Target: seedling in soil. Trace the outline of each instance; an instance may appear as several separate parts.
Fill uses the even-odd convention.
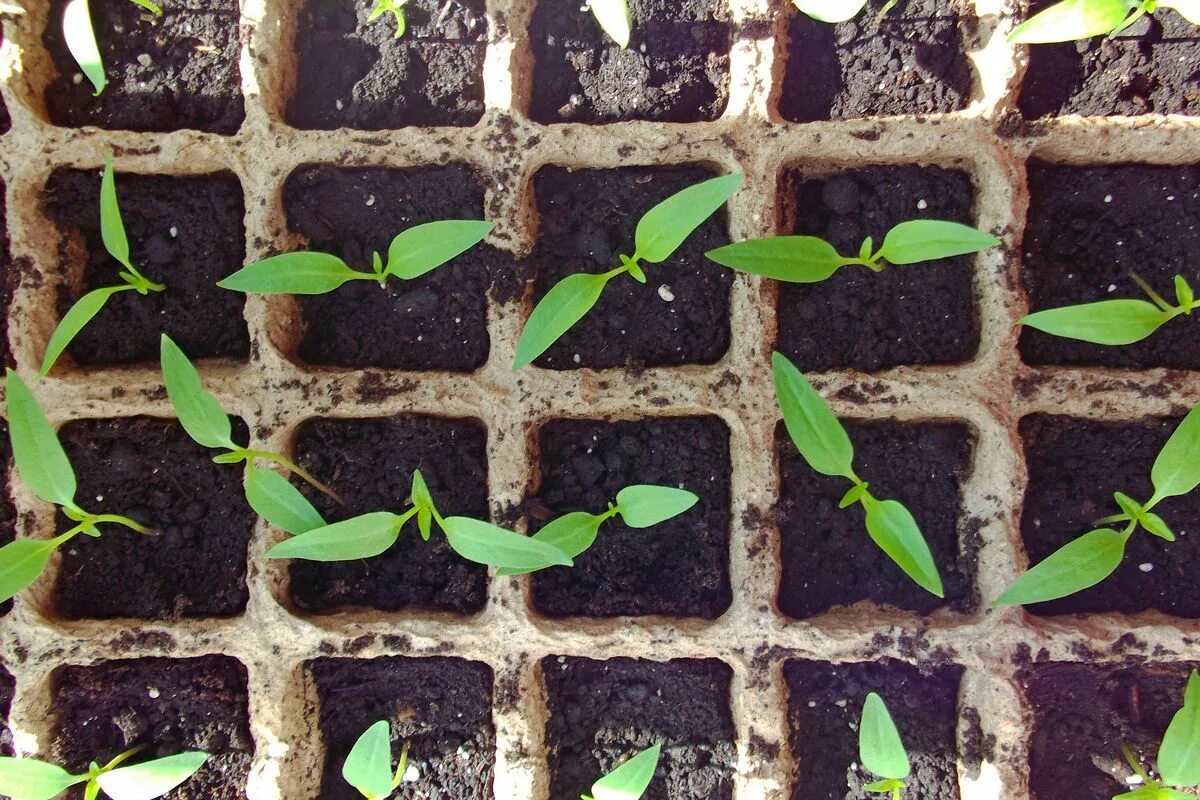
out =
[[[588,0],[588,4],[601,28],[605,33],[624,49],[628,48],[633,25],[632,15],[627,0]]]
[[[409,0],[376,0],[368,18],[368,22],[373,22],[385,13],[390,13],[394,16],[397,26],[395,38],[402,38],[406,32],[407,24],[404,8]]]
[[[859,14],[866,6],[868,0],[792,0],[797,8],[803,13],[820,22],[833,23],[839,23],[849,21]],[[881,10],[879,16],[883,16],[895,6],[898,0],[889,0]]]
[[[124,284],[92,290],[79,299],[64,316],[50,338],[39,374],[44,377],[73,339],[104,306],[110,297],[120,292],[133,290],[144,296],[165,290],[166,286],[151,281],[142,275],[131,263],[129,246],[117,199],[111,157],[106,162],[102,179],[100,197],[100,217],[102,240],[107,252],[125,268],[118,273]]]
[[[341,259],[331,254],[316,252],[296,252],[271,257],[251,264],[217,283],[222,288],[248,293],[310,295],[325,294],[352,280],[372,280],[384,287],[390,277],[406,280],[413,280],[444,264],[472,247],[489,234],[493,227],[493,223],[471,220],[445,220],[417,225],[398,234],[390,243],[386,268],[379,253],[373,253],[373,271],[362,272],[352,269]]]
[[[17,471],[23,482],[39,498],[60,507],[65,515],[76,524],[68,530],[48,540],[19,539],[0,548],[0,602],[10,599],[33,583],[45,568],[55,550],[81,533],[94,537],[102,535],[97,525],[109,523],[119,524],[143,534],[155,533],[132,519],[114,514],[95,514],[84,510],[73,500],[78,485],[72,467],[48,420],[25,383],[13,370],[8,369],[6,385],[11,444]]]
[[[661,742],[635,755],[594,783],[591,788],[591,795],[581,795],[582,800],[640,800],[653,778],[659,761],[661,750]]]
[[[1124,30],[1144,16],[1160,9],[1173,9],[1193,24],[1200,25],[1200,4],[1195,0],[1063,0],[1030,18],[1013,30],[1009,37],[1010,43],[1031,44],[1066,42],[1104,35],[1114,36]]]
[[[99,96],[107,84],[104,67],[97,43],[90,13],[88,0],[70,0],[64,9],[63,24],[63,34],[68,49],[84,74],[94,87],[94,96]],[[137,5],[146,9],[158,17],[162,16],[162,9],[150,0],[129,0]]]
[[[828,242],[813,236],[782,236],[751,240],[728,245],[708,252],[706,256],[722,266],[790,283],[814,283],[828,279],[843,266],[860,265],[879,273],[888,265],[907,265],[978,252],[1000,244],[998,239],[968,226],[952,222],[932,220],[914,220],[898,224],[887,233],[878,251],[873,251],[873,240],[869,237],[863,242],[857,256],[843,256]]]
[[[1200,306],[1192,287],[1182,275],[1175,275],[1175,289],[1178,307],[1169,303],[1135,273],[1130,275],[1151,300],[1116,299],[1040,311],[1024,317],[1019,323],[1056,336],[1104,345],[1129,345],[1148,338],[1163,325],[1182,315],[1189,315]]]
[[[1190,675],[1185,692],[1184,704],[1174,715],[1161,741],[1157,756],[1157,769],[1161,780],[1153,780],[1127,745],[1123,745],[1124,755],[1133,772],[1141,778],[1143,785],[1134,791],[1115,796],[1112,800],[1194,800],[1194,793],[1178,791],[1169,787],[1193,788],[1200,785],[1200,674],[1193,670]]]
[[[85,784],[84,800],[96,800],[102,791],[113,800],[150,800],[161,797],[191,778],[207,760],[208,754],[198,751],[186,752],[129,766],[119,765],[146,748],[140,746],[121,753],[102,767],[94,760],[85,774],[73,775],[58,765],[31,758],[0,757],[0,794],[15,800],[51,800],[74,785]]]
[[[1164,520],[1151,510],[1164,499],[1187,494],[1200,485],[1200,404],[1185,417],[1156,457],[1150,474],[1155,493],[1144,505],[1121,492],[1114,492],[1114,499],[1121,512],[1096,521],[1097,528],[1068,543],[1020,576],[995,602],[995,606],[1020,605],[1057,599],[1096,585],[1120,566],[1129,537],[1140,527],[1150,534],[1171,542],[1175,540],[1175,535]],[[1118,523],[1126,523],[1121,531],[1106,527]]]
[[[660,263],[670,257],[689,235],[726,202],[743,182],[743,175],[735,174],[710,179],[684,189],[650,209],[638,222],[635,233],[635,249],[632,256],[620,255],[621,266],[604,273],[577,273],[560,280],[538,303],[526,324],[517,346],[514,370],[527,366],[573,326],[595,305],[608,282],[625,272],[642,284],[647,280],[640,262]]]
[[[391,796],[401,782],[407,767],[409,743],[404,743],[398,765],[393,772],[390,732],[388,720],[380,720],[372,725],[358,738],[343,764],[342,773],[344,779],[368,800],[383,800]]]
[[[895,500],[879,500],[870,493],[868,484],[860,479],[853,470],[853,447],[840,422],[801,372],[781,353],[773,353],[773,365],[775,388],[787,431],[801,455],[813,470],[824,475],[847,478],[853,484],[840,501],[839,507],[844,509],[858,502],[865,508],[867,533],[880,549],[920,586],[939,598],[944,597],[943,584],[929,548],[914,518],[904,505]]]
[[[863,786],[866,792],[890,794],[893,800],[900,800],[903,789],[911,768],[908,756],[892,718],[882,698],[876,692],[870,692],[866,698],[860,720],[859,733],[859,757],[863,767],[882,779]]]

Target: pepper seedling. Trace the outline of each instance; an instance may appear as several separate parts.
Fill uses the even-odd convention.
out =
[[[1129,345],[1146,339],[1165,324],[1182,315],[1189,315],[1200,306],[1192,287],[1182,275],[1176,275],[1174,283],[1178,306],[1172,305],[1136,274],[1131,274],[1132,278],[1147,295],[1151,301],[1136,299],[1115,299],[1039,311],[1021,318],[1020,324],[1060,337],[1113,346]]]
[[[1103,35],[1113,36],[1124,30],[1144,16],[1160,9],[1173,9],[1192,24],[1200,25],[1200,0],[1064,0],[1035,15],[1014,29],[1007,38],[1010,43],[1033,44],[1068,42]]]
[[[867,770],[882,779],[863,786],[864,791],[875,793],[891,794],[893,800],[899,800],[911,770],[910,761],[895,724],[882,698],[874,691],[866,696],[860,719],[859,732],[859,757],[862,764]]]
[[[1130,768],[1142,779],[1142,786],[1133,791],[1115,796],[1112,800],[1194,800],[1195,793],[1178,791],[1169,787],[1193,788],[1200,785],[1200,673],[1192,669],[1186,686],[1183,706],[1174,714],[1160,744],[1156,762],[1160,780],[1154,780],[1141,765],[1127,745],[1123,745],[1123,751]]]
[[[356,741],[343,764],[342,777],[367,800],[385,800],[396,790],[403,779],[407,766],[409,743],[405,741],[396,770],[392,770],[392,755],[389,723],[384,719],[372,724]]]
[[[628,49],[633,26],[632,14],[627,0],[588,0],[588,4],[601,29],[623,49]]]
[[[867,0],[792,0],[796,7],[803,13],[820,22],[831,23],[839,23],[851,20],[861,12],[867,4]],[[899,0],[888,0],[879,13],[881,17],[887,14],[896,4]]]
[[[407,28],[407,22],[404,8],[410,0],[375,0],[374,5],[368,16],[368,23],[373,22],[385,13],[390,13],[394,16],[397,26],[395,38],[403,38]]]
[[[640,800],[653,779],[661,754],[661,743],[657,743],[633,756],[598,780],[591,786],[591,795],[581,795],[581,800]]]
[[[743,175],[735,174],[710,179],[682,190],[653,207],[641,218],[636,227],[633,256],[620,255],[621,266],[604,273],[579,273],[567,276],[552,287],[533,310],[518,341],[513,369],[518,370],[531,363],[573,326],[595,305],[609,281],[625,272],[642,284],[647,280],[640,262],[660,263],[670,257],[689,235],[722,206],[743,183]]]
[[[107,252],[125,268],[118,275],[125,282],[121,285],[98,288],[85,294],[69,309],[52,334],[46,348],[39,376],[47,375],[61,354],[75,337],[104,306],[110,297],[124,291],[135,291],[144,296],[152,292],[163,292],[166,287],[143,276],[131,263],[129,245],[116,195],[111,156],[106,161],[101,183],[100,200],[100,220],[102,240]]]
[[[912,515],[904,505],[895,500],[879,500],[872,495],[867,484],[856,475],[853,469],[853,448],[845,429],[804,375],[783,355],[777,352],[772,357],[775,388],[786,429],[801,455],[813,470],[824,475],[845,478],[853,484],[838,504],[842,509],[860,502],[865,511],[867,531],[870,537],[890,559],[921,587],[938,597],[944,597],[943,584],[928,545]]]
[[[873,239],[867,236],[856,257],[843,256],[825,240],[811,236],[781,236],[744,241],[712,250],[705,255],[714,262],[733,269],[790,283],[814,283],[828,279],[843,266],[860,265],[879,273],[888,265],[907,265],[978,252],[1000,244],[998,238],[956,222],[932,220],[913,220],[898,224],[887,233],[878,251],[873,251]]]
[[[144,745],[123,752],[103,766],[93,761],[85,774],[73,775],[58,765],[31,758],[0,757],[0,794],[15,800],[50,800],[73,786],[84,783],[84,800],[96,800],[101,791],[114,800],[150,800],[161,797],[190,779],[208,759],[207,753],[196,751],[186,752],[128,766],[121,766],[125,761],[145,749]]]
[[[99,96],[107,84],[104,66],[97,42],[90,12],[88,0],[70,0],[64,9],[63,24],[63,33],[65,42],[70,53],[94,88],[94,96]],[[137,5],[151,12],[157,17],[161,17],[163,13],[161,8],[149,0],[129,0]]]
[[[114,514],[96,514],[83,510],[74,500],[77,487],[75,474],[65,452],[48,420],[25,383],[13,370],[9,369],[5,380],[12,451],[18,474],[29,489],[39,498],[60,507],[65,515],[76,524],[66,531],[48,540],[18,539],[0,547],[0,603],[10,599],[33,583],[45,568],[55,550],[81,533],[94,537],[102,535],[97,525],[106,523],[119,524],[142,534],[155,534],[152,530],[127,517]]]
[[[1126,544],[1133,533],[1140,527],[1150,534],[1171,542],[1175,540],[1175,535],[1164,520],[1151,510],[1163,500],[1187,494],[1200,485],[1200,405],[1196,405],[1172,434],[1156,458],[1151,472],[1154,495],[1144,504],[1119,491],[1112,495],[1121,512],[1096,521],[1097,528],[1069,542],[1023,574],[995,600],[995,606],[1020,605],[1057,599],[1096,585],[1117,569],[1123,558]],[[1126,522],[1121,531],[1106,526]]]

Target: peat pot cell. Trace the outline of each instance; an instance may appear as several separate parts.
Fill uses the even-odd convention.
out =
[[[614,517],[602,524],[594,545],[576,558],[574,567],[544,570],[532,574],[532,600],[537,611],[550,617],[666,615],[715,619],[731,605],[729,558],[731,504],[729,431],[716,416],[697,417],[654,417],[633,421],[553,420],[539,431],[540,487],[526,505],[534,519],[533,527],[574,510],[601,514],[624,486],[654,484],[686,489],[698,495],[700,501],[685,513],[647,529],[631,529]]]
[[[486,318],[487,293],[493,276],[512,275],[512,256],[482,243],[422,277],[408,281],[392,278],[384,288],[371,281],[352,281],[327,294],[297,298],[305,330],[298,347],[299,357],[310,364],[393,369],[472,371],[486,362],[489,346]],[[483,220],[484,190],[479,177],[465,164],[430,167],[345,169],[306,165],[290,175],[284,185],[283,200],[289,228],[307,239],[309,249],[338,254],[357,270],[370,271],[374,251],[385,258],[392,238],[414,225],[449,219]]]
[[[108,129],[143,131],[167,131],[190,129],[222,134],[236,134],[245,116],[241,86],[238,0],[163,0],[161,18],[132,2],[90,3],[90,12],[108,84],[98,97],[69,51],[63,36],[63,14],[69,0],[51,0],[49,17],[43,41],[58,72],[45,90],[46,109],[53,124],[72,127],[95,126]]]
[[[342,765],[359,736],[371,725],[381,720],[389,721],[394,759],[398,760],[404,743],[411,746],[402,797],[426,797],[444,800],[489,800],[493,797],[492,786],[496,739],[492,718],[493,671],[487,664],[455,658],[434,657],[428,658],[385,657],[366,660],[324,657],[307,663],[319,703],[319,728],[326,752],[318,800],[353,800],[362,796],[342,779]]]
[[[862,267],[844,267],[827,280],[813,284],[780,284],[778,298],[779,329],[776,346],[804,372],[852,369],[871,372],[899,365],[960,363],[974,358],[979,342],[979,324],[974,293],[972,256],[960,256],[908,266],[888,266],[878,273]],[[811,178],[801,170],[789,171],[784,178],[785,232],[822,237],[844,253],[857,253],[865,237],[872,236],[877,246],[893,226],[912,219],[938,219],[974,225],[972,184],[968,174],[935,167],[875,166]]]
[[[595,307],[534,362],[538,366],[556,369],[712,364],[725,354],[730,340],[729,301],[732,272],[705,258],[704,252],[730,243],[723,211],[710,216],[665,262],[644,265],[648,283],[639,283],[626,273],[609,282]],[[600,170],[575,170],[549,166],[536,172],[534,183],[540,226],[533,258],[537,273],[533,300],[538,302],[557,282],[571,274],[605,272],[621,265],[619,254],[633,255],[635,229],[641,216],[659,202],[685,188],[716,176],[712,170],[695,166],[676,167],[636,167]]]
[[[974,584],[980,541],[963,520],[961,486],[971,468],[974,439],[967,425],[954,422],[847,421],[843,422],[855,448],[855,468],[876,497],[900,500],[913,515],[930,547],[944,585],[945,599],[940,599],[920,587],[869,539],[862,507],[837,508],[847,486],[844,479],[823,476],[812,470],[796,450],[781,422],[777,427],[776,444],[780,467],[781,492],[778,509],[782,570],[778,602],[782,612],[799,620],[862,601],[928,614],[944,608],[960,613],[971,613],[979,602]]]
[[[871,691],[879,694],[889,709],[913,767],[904,795],[929,800],[957,800],[960,796],[956,761],[957,700],[963,668],[956,666],[918,668],[891,658],[875,662],[838,664],[793,659],[784,663],[783,674],[788,696],[789,744],[797,767],[792,800],[866,800],[880,795],[865,792],[863,786],[877,779],[858,764],[858,726],[865,698]]]
[[[130,617],[148,619],[236,615],[244,610],[249,595],[246,584],[247,547],[256,519],[244,499],[242,470],[236,466],[214,464],[211,451],[193,442],[177,421],[146,417],[78,421],[65,424],[58,433],[78,478],[77,498],[87,508],[125,515],[159,533],[143,535],[116,524],[102,525],[100,538],[78,535],[60,550],[62,558],[54,591],[56,612],[72,619]],[[234,439],[245,440],[247,427],[239,419],[234,426]],[[73,524],[59,511],[56,530],[65,530]]]
[[[483,118],[483,67],[488,29],[484,0],[413,0],[403,7],[408,30],[398,39],[395,17],[386,13],[368,23],[374,0],[307,0],[299,13],[295,40],[296,64],[295,90],[287,110],[287,122],[301,129],[341,129],[380,130],[416,126],[471,126]]]
[[[488,519],[486,430],[479,420],[402,415],[386,419],[312,420],[300,427],[295,446],[297,462],[341,495],[341,505],[303,483],[301,488],[329,523],[380,510],[401,511],[409,505],[412,472],[419,469],[441,514]],[[487,567],[466,561],[451,550],[443,533],[436,526],[428,543],[420,538],[415,518],[405,525],[393,547],[375,558],[341,562],[292,561],[290,565],[290,594],[297,607],[309,611],[325,611],[353,605],[391,611],[411,607],[469,614],[482,610],[486,599]]]
[[[14,755],[12,732],[9,727],[8,721],[15,692],[15,678],[5,669],[0,666],[0,756],[6,756],[10,757]]]
[[[165,796],[169,800],[244,800],[254,743],[250,732],[246,668],[236,660],[219,654],[187,659],[147,658],[105,661],[89,666],[62,666],[52,673],[51,688],[54,723],[53,754],[56,762],[73,773],[85,772],[91,759],[103,764],[130,748],[146,746],[130,764],[196,750],[210,754],[203,767],[182,786]],[[70,800],[79,800],[83,793],[75,788]]]
[[[12,460],[11,444],[7,422],[0,419],[0,487],[0,546],[10,543],[15,539],[17,516],[16,509],[11,497],[9,488],[9,471]],[[0,617],[8,613],[12,607],[12,600],[0,603]]]
[[[965,108],[972,98],[973,74],[965,50],[964,33],[972,32],[977,23],[969,4],[960,0],[907,0],[881,15],[885,0],[870,0],[863,11],[850,21],[830,26],[793,10],[788,30],[788,51],[779,107],[780,114],[788,121],[803,122],[917,114],[951,113]]]
[[[245,359],[249,356],[249,336],[243,315],[244,295],[216,287],[217,282],[242,267],[245,255],[244,200],[239,182],[231,172],[199,176],[117,174],[115,184],[133,263],[148,279],[166,285],[165,291],[142,295],[134,291],[117,292],[73,340],[67,351],[77,364],[92,365],[159,362],[161,333],[166,332],[192,359],[210,357]],[[99,200],[101,180],[100,171],[56,170],[49,179],[43,200],[45,214],[60,230],[57,309],[60,318],[86,292],[102,287],[121,285],[121,266],[104,248],[100,229]],[[79,273],[82,262],[82,280],[70,279]]]
[[[733,774],[737,757],[730,704],[731,668],[715,659],[680,659],[664,662],[619,657],[605,660],[548,655],[539,662],[549,702],[546,736],[550,773],[550,800],[575,800],[590,790],[591,784],[631,755],[662,741],[662,755],[654,778],[643,800],[733,800]]]
[[[1120,511],[1112,496],[1117,490],[1143,502],[1154,493],[1150,478],[1153,461],[1181,419],[1151,418],[1136,422],[1111,423],[1037,413],[1022,419],[1019,426],[1029,476],[1021,519],[1021,534],[1030,565],[1041,561],[1064,544],[1097,527],[1093,521]],[[1139,529],[1130,537],[1119,569],[1096,586],[1058,600],[1027,606],[1026,610],[1035,615],[1120,612],[1133,613],[1155,609],[1178,617],[1200,618],[1200,596],[1195,590],[1200,548],[1200,492],[1165,500],[1154,508],[1178,536],[1170,543]]]
[[[1136,273],[1172,304],[1176,303],[1174,277],[1181,274],[1194,286],[1200,289],[1200,190],[1200,166],[1163,166],[1131,165],[1076,167],[1033,162],[1028,173],[1030,200],[1024,243],[1023,280],[1030,297],[1030,311],[1122,298],[1149,300],[1131,276]],[[1200,369],[1200,313],[1171,320],[1142,342],[1122,347],[1103,346],[1052,336],[1030,328],[1022,328],[1019,347],[1023,360],[1032,365],[1058,364],[1145,368]]]

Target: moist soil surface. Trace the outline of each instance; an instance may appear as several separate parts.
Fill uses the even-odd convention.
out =
[[[42,39],[58,72],[45,90],[46,109],[53,124],[77,127],[92,125],[103,128],[142,131],[199,130],[222,134],[236,134],[245,116],[240,77],[239,0],[165,0],[161,18],[131,2],[90,3],[90,15],[109,83],[99,97],[92,96],[94,89],[68,51],[62,32],[62,19],[68,0],[51,0],[50,17]]]
[[[622,488],[640,483],[686,488],[701,498],[689,511],[648,529],[631,529],[614,517],[602,524],[594,545],[576,558],[573,568],[544,570],[532,574],[532,602],[537,611],[551,617],[580,616],[667,615],[717,618],[732,603],[729,573],[730,487],[729,431],[716,416],[653,418],[632,421],[552,420],[539,433],[541,485],[525,505],[533,519],[531,529],[571,511],[604,512]]]
[[[415,781],[406,780],[398,796],[438,798],[445,800],[488,800],[493,797],[492,783],[495,754],[495,733],[492,722],[493,672],[486,664],[454,658],[417,658],[389,657],[366,660],[344,659],[318,659],[307,664],[319,698],[319,726],[326,753],[319,800],[361,800],[361,795],[344,781],[341,772],[346,757],[361,734],[380,719],[390,721],[393,755],[396,764],[406,741],[410,746],[408,765],[419,774]]]
[[[632,0],[630,4],[634,25],[628,48],[624,50],[602,31],[594,16],[573,0],[539,0],[535,7],[529,32],[534,64],[530,117],[539,123],[609,123],[627,120],[646,120],[666,122],[693,122],[714,120],[722,114],[729,100],[729,57],[732,30],[727,0]]]
[[[404,8],[408,30],[398,39],[395,16],[387,12],[372,22],[367,21],[374,4],[371,0],[308,0],[298,14],[295,42],[296,64],[295,90],[287,109],[288,122],[298,128],[379,130],[412,126],[470,126],[481,120],[484,110],[482,73],[487,34],[484,0],[459,0],[448,4],[441,0],[411,0]]]
[[[419,469],[441,514],[490,519],[487,499],[486,430],[478,420],[403,415],[386,419],[312,420],[300,427],[295,446],[296,461],[342,497],[341,505],[306,484],[298,484],[329,523],[380,510],[402,513],[409,505],[412,472]],[[428,543],[420,538],[415,518],[403,527],[395,544],[384,553],[371,559],[341,562],[291,561],[291,600],[302,610],[322,611],[349,606],[362,606],[384,610],[396,610],[412,606],[467,614],[481,611],[486,600],[487,567],[466,561],[452,551],[444,535],[436,526]]]
[[[0,231],[0,302],[5,310],[0,316],[0,359],[6,367],[16,367],[12,354],[8,334],[9,319],[8,314],[14,290],[20,279],[22,270],[17,268],[13,261],[7,225],[3,225]],[[1,195],[0,198],[0,220],[7,220],[6,200]],[[6,194],[6,185],[0,180],[0,194]]]
[[[787,660],[782,669],[788,695],[789,742],[798,769],[792,800],[865,800],[881,796],[864,791],[864,785],[878,779],[859,765],[858,726],[867,693],[877,692],[885,702],[909,754],[912,769],[904,795],[925,800],[955,800],[959,798],[956,737],[958,691],[963,669],[959,666],[931,667],[923,670],[898,660],[882,659],[874,663],[835,664],[802,660]]]
[[[161,333],[165,332],[193,359],[209,357],[248,358],[249,338],[243,314],[244,295],[218,288],[215,283],[242,267],[245,255],[244,202],[240,183],[231,172],[192,177],[116,174],[116,189],[134,266],[150,280],[166,285],[166,290],[143,296],[135,291],[118,292],[73,340],[67,351],[77,364],[90,365],[159,362]],[[55,170],[46,187],[43,211],[60,228],[58,267],[63,275],[83,275],[58,287],[57,309],[60,319],[83,294],[96,288],[121,285],[121,265],[105,251],[100,232],[99,199],[101,178],[98,170]]]
[[[16,533],[17,512],[9,490],[9,474],[12,462],[12,455],[11,444],[7,422],[0,420],[0,476],[3,480],[3,491],[0,491],[0,547],[13,541]],[[12,599],[0,604],[0,616],[7,614],[12,608]]]
[[[1200,292],[1200,180],[1200,166],[1165,166],[1125,165],[1094,167],[1060,166],[1034,162],[1029,168],[1030,204],[1024,244],[1023,281],[1030,294],[1030,311],[1121,298],[1149,300],[1130,275],[1135,272],[1172,304],[1177,304],[1173,277],[1181,274]],[[1028,328],[1022,330],[1019,349],[1026,363],[1200,369],[1200,313],[1173,319],[1144,341],[1124,347],[1102,346],[1053,336]]]
[[[885,0],[869,0],[864,11],[850,21],[833,25],[816,21],[793,9],[788,29],[788,51],[779,105],[780,114],[788,121],[803,122],[917,114],[948,113],[964,109],[971,99],[973,76],[963,36],[972,36],[977,20],[956,0],[907,0],[881,16]]]
[[[0,756],[14,756],[12,733],[8,725],[8,720],[15,691],[15,678],[5,669],[0,666]]]
[[[62,426],[59,436],[78,477],[77,501],[89,511],[121,514],[160,532],[156,535],[143,535],[116,524],[102,524],[99,539],[80,534],[61,548],[62,560],[54,592],[56,612],[70,618],[133,617],[147,619],[234,615],[243,611],[249,595],[246,584],[247,548],[256,518],[244,500],[242,467],[212,463],[214,452],[193,442],[177,421],[147,417],[74,421]],[[235,425],[234,440],[246,441],[246,428],[240,421]],[[74,524],[59,512],[56,529],[62,532]]]
[[[779,328],[776,346],[804,372],[850,368],[869,372],[904,364],[942,364],[964,362],[974,357],[980,340],[972,271],[972,256],[961,256],[906,266],[887,266],[877,273],[864,267],[844,267],[827,280],[813,284],[780,284],[778,296]],[[797,170],[785,176],[785,232],[822,237],[844,254],[856,255],[865,237],[873,237],[876,249],[893,226],[912,219],[937,219],[974,225],[973,192],[969,175],[936,167],[878,166],[841,172],[827,177],[809,177]]]
[[[732,800],[736,751],[730,705],[731,668],[714,659],[682,659],[660,662],[620,657],[602,661],[583,658],[547,656],[540,663],[547,693],[549,716],[545,729],[550,771],[550,800],[577,800],[598,779],[632,755],[660,741],[664,745],[655,778],[644,795],[644,800]]]
[[[186,659],[146,658],[99,662],[91,666],[64,666],[55,670],[51,679],[55,762],[74,773],[85,771],[93,758],[102,764],[136,746],[147,746],[131,763],[197,750],[210,754],[204,766],[182,786],[163,796],[167,800],[243,800],[254,746],[249,724],[247,677],[246,668],[233,658],[217,655]],[[83,797],[78,787],[67,796],[74,800]]]
[[[944,584],[945,600],[936,597],[916,584],[870,540],[861,504],[839,510],[838,503],[850,485],[845,479],[828,477],[813,471],[798,453],[781,422],[777,428],[776,445],[780,460],[781,492],[777,513],[780,525],[782,574],[778,602],[782,612],[796,618],[807,618],[836,607],[864,601],[927,614],[944,607],[965,614],[977,607],[975,584],[977,541],[960,542],[961,484],[970,472],[974,441],[967,425],[959,423],[901,423],[893,421],[846,421],[845,426],[855,448],[854,468],[876,497],[900,500],[911,511],[930,547]]]
[[[595,307],[534,362],[537,366],[559,369],[675,365],[689,363],[714,364],[729,346],[729,291],[734,273],[705,258],[704,252],[729,243],[724,212],[718,211],[698,227],[669,259],[659,264],[643,264],[648,283],[640,284],[627,273],[611,279]],[[549,166],[536,172],[534,188],[540,224],[533,260],[537,270],[533,299],[538,302],[559,280],[579,272],[601,273],[619,267],[621,254],[633,255],[635,226],[646,211],[682,189],[716,176],[703,167],[637,167],[600,170],[573,170]]]

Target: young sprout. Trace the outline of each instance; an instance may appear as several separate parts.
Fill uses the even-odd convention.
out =
[[[792,0],[801,12],[820,22],[831,23],[839,23],[849,21],[859,14],[866,6],[868,0]],[[880,11],[880,16],[886,15],[899,0],[889,0]]]
[[[58,358],[74,338],[104,306],[110,297],[120,292],[133,290],[144,296],[151,292],[165,291],[166,286],[151,281],[142,275],[131,263],[129,246],[117,199],[111,157],[106,160],[101,184],[100,199],[100,217],[102,240],[107,252],[125,268],[118,273],[124,284],[92,290],[79,299],[63,317],[49,340],[40,371],[41,377],[47,375]]]
[[[627,0],[588,0],[588,4],[602,30],[623,49],[628,49],[633,25],[632,15]]]
[[[389,722],[381,719],[372,725],[358,738],[344,762],[342,770],[343,778],[367,800],[386,800],[400,784],[406,770],[410,744],[405,741],[396,770],[392,770],[392,755]]]
[[[107,84],[104,67],[97,43],[90,13],[88,0],[70,0],[64,9],[63,24],[64,39],[70,53],[95,89],[94,96],[99,96]],[[156,16],[161,17],[163,12],[161,8],[149,0],[129,0],[137,5],[148,10]]]
[[[879,500],[870,493],[867,483],[861,480],[853,470],[853,447],[840,422],[801,372],[782,354],[774,353],[772,358],[776,393],[788,433],[801,455],[813,470],[825,475],[845,478],[853,484],[840,501],[839,508],[846,508],[858,502],[865,508],[867,533],[880,549],[921,587],[938,597],[944,597],[943,584],[929,548],[914,518],[904,505],[895,500]]]
[[[143,534],[155,533],[131,519],[114,514],[95,514],[84,510],[74,501],[77,485],[73,469],[52,427],[27,386],[14,370],[8,369],[6,386],[11,445],[17,471],[23,482],[39,498],[60,507],[65,515],[76,524],[65,532],[47,540],[19,539],[0,547],[0,602],[8,600],[33,583],[45,568],[55,550],[81,533],[94,537],[102,535],[97,525],[107,523],[119,524]]]
[[[84,783],[84,800],[95,800],[102,791],[113,800],[150,800],[161,797],[189,779],[198,771],[208,758],[207,753],[196,751],[186,752],[124,767],[120,766],[126,760],[145,749],[144,745],[123,752],[102,767],[94,760],[86,773],[74,775],[55,764],[31,758],[0,757],[0,794],[15,800],[51,800],[73,786]]]
[[[406,32],[407,24],[406,18],[403,8],[410,0],[375,0],[374,5],[368,17],[368,23],[374,21],[386,12],[390,12],[394,16],[397,26],[395,38],[402,38]]]
[[[1031,44],[1066,42],[1103,35],[1116,35],[1144,16],[1161,8],[1173,9],[1191,23],[1200,25],[1200,4],[1195,0],[1064,0],[1035,15],[1014,29],[1007,39],[1012,43]]]
[[[1020,324],[1057,336],[1105,345],[1128,345],[1148,338],[1163,325],[1182,315],[1189,315],[1200,306],[1192,287],[1182,275],[1176,275],[1174,283],[1178,306],[1171,305],[1135,273],[1130,275],[1151,300],[1116,299],[1046,310],[1030,314],[1020,320]]]
[[[591,795],[581,795],[582,800],[640,800],[653,778],[658,764],[661,752],[661,742],[651,747],[638,753],[595,782],[591,788]]]
[[[862,764],[867,770],[882,778],[863,787],[866,792],[890,793],[893,800],[899,800],[911,768],[908,756],[892,718],[882,698],[876,692],[870,692],[866,698],[860,720],[859,733],[859,757]]]
[[[632,256],[620,255],[621,266],[604,273],[577,273],[564,278],[551,288],[534,309],[527,322],[517,345],[514,371],[527,366],[573,326],[595,305],[608,282],[626,272],[643,284],[647,279],[640,262],[659,263],[669,258],[691,233],[726,202],[743,182],[743,175],[735,174],[710,179],[684,189],[650,209],[638,222],[635,233],[635,248]]]
[[[1161,781],[1154,780],[1141,765],[1127,745],[1123,745],[1124,755],[1131,768],[1142,780],[1142,786],[1134,791],[1115,796],[1112,800],[1194,800],[1195,792],[1181,792],[1167,787],[1193,788],[1200,785],[1200,673],[1192,669],[1185,690],[1184,704],[1174,715],[1161,741],[1157,756],[1157,768]]]
[[[1174,431],[1156,458],[1151,471],[1153,494],[1144,505],[1121,492],[1114,492],[1114,499],[1121,512],[1096,521],[1097,528],[1068,543],[1020,576],[995,602],[996,606],[1021,605],[1052,600],[1067,596],[1097,584],[1117,569],[1121,562],[1128,540],[1138,527],[1169,542],[1175,541],[1175,535],[1161,517],[1151,510],[1164,499],[1187,494],[1200,485],[1200,405],[1196,405]],[[1120,531],[1107,527],[1117,523],[1126,523]]]
[[[935,220],[914,220],[898,224],[889,231],[878,251],[873,251],[873,240],[867,236],[856,256],[841,256],[833,246],[820,238],[809,236],[782,236],[743,241],[707,252],[707,257],[723,266],[785,282],[798,283],[814,283],[827,279],[843,266],[860,265],[880,273],[887,264],[907,265],[978,252],[999,244],[997,238],[962,224]]]

